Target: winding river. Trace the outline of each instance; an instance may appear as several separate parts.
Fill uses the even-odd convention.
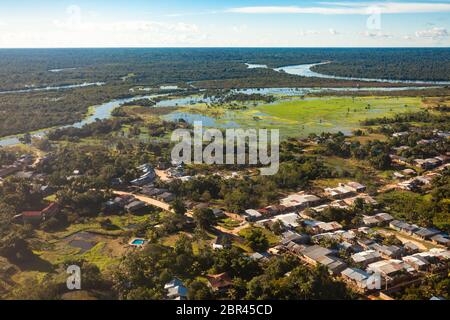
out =
[[[154,94],[156,95],[135,96],[135,97],[120,99],[116,99],[94,107],[93,112],[84,119],[78,122],[71,125],[67,125],[55,127],[55,128],[38,130],[32,133],[33,136],[43,137],[51,130],[58,129],[56,128],[74,127],[80,128],[87,124],[93,123],[98,119],[100,120],[110,118],[112,111],[120,106],[121,104],[138,100],[143,99],[150,99],[162,96],[165,96],[162,94]],[[8,146],[18,144],[20,143],[20,138],[23,137],[23,134],[19,134],[2,138],[0,138],[0,146]]]
[[[336,76],[319,73],[311,70],[314,66],[316,66],[331,63],[329,62],[321,62],[323,63],[308,64],[287,66],[274,69],[276,71],[281,72],[285,72],[288,74],[296,75],[304,77],[311,77],[331,79],[342,80],[348,80],[368,82],[396,83],[397,84],[408,84],[439,85],[450,85],[450,81],[432,81],[410,80],[400,80],[388,79],[368,78],[348,77],[340,76]]]
[[[27,93],[45,91],[57,91],[61,90],[70,89],[80,88],[92,86],[102,86],[106,84],[105,82],[98,82],[92,83],[84,82],[86,83],[57,86],[37,87],[32,87],[24,89],[11,90],[5,91],[0,91],[0,94],[10,94]]]
[[[403,87],[370,87],[356,88],[352,87],[344,88],[259,88],[239,89],[234,91],[249,94],[259,93],[263,94],[293,96],[305,95],[309,93],[331,92],[342,91],[350,92],[361,91],[384,91],[415,90],[425,89],[431,87],[407,86]],[[378,82],[412,84],[435,85],[435,86],[450,85],[450,82],[444,81],[437,82],[431,81],[417,81],[359,78],[341,77],[317,73],[311,70],[311,67],[325,63],[317,63],[315,64],[309,64],[288,66],[275,69],[276,71],[306,77],[313,77],[346,80],[355,80],[369,82]],[[122,99],[117,99],[104,103],[93,108],[93,113],[89,114],[86,118],[79,122],[69,125],[60,126],[52,129],[69,127],[81,127],[87,124],[100,120],[110,118],[112,111],[124,103],[130,102],[142,99],[150,99],[163,96],[168,96],[168,94],[161,94],[138,96]],[[162,100],[156,104],[156,107],[179,106],[195,103],[205,99],[201,97],[182,97],[184,98]],[[83,83],[85,84],[70,85],[57,87],[37,88],[32,88],[21,90],[0,92],[0,94],[42,91],[70,89],[79,87],[95,85],[102,85],[105,83]],[[0,146],[6,146],[20,144],[20,138],[24,135],[20,134],[7,137],[0,138]],[[33,132],[33,136],[45,136],[51,129],[44,129]],[[265,65],[256,65],[246,64],[250,68],[265,68]]]

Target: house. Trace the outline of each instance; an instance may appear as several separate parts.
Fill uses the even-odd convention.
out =
[[[131,195],[120,195],[114,199],[114,203],[115,202],[122,207],[123,207],[128,204],[134,201],[135,199],[135,197]]]
[[[148,186],[144,186],[141,190],[141,193],[148,196],[153,197],[157,196],[163,193],[169,191],[166,189],[162,189],[146,185]]]
[[[440,231],[432,228],[420,228],[412,233],[413,237],[419,238],[425,240],[427,240],[436,235],[440,233]]]
[[[44,218],[44,217],[41,211],[24,211],[26,212],[22,212],[20,216],[22,217],[23,223],[28,224],[39,224]]]
[[[343,185],[348,189],[354,191],[352,192],[360,193],[364,192],[366,190],[366,186],[363,185],[359,183],[355,182],[348,182]]]
[[[375,243],[376,242],[368,238],[362,237],[358,239],[357,238],[357,243],[362,247],[368,250],[371,248],[369,247]]]
[[[269,254],[266,252],[261,252],[263,253],[256,252],[249,257],[252,259],[258,261],[268,261],[269,257],[270,259],[270,254]]]
[[[256,221],[262,218],[262,214],[258,211],[253,209],[248,209],[247,211],[246,209],[244,215],[246,220],[250,222],[255,221]]]
[[[124,206],[125,210],[131,213],[136,213],[141,211],[147,207],[147,205],[145,202],[136,200]]]
[[[350,198],[344,199],[343,201],[349,206],[353,206],[356,200],[358,199],[362,199],[363,202],[367,204],[376,205],[377,205],[377,201],[373,198],[370,196],[366,194],[358,194],[360,195]]]
[[[294,228],[299,226],[299,215],[295,213],[289,213],[287,214],[279,215],[273,218],[278,221],[279,221],[285,226],[288,228]]]
[[[348,241],[354,241],[357,237],[357,236],[354,230],[340,230],[333,232],[337,235],[342,239]]]
[[[142,172],[142,175],[138,178],[130,182],[134,185],[137,186],[143,186],[152,182],[153,182],[156,177],[156,173],[153,167],[149,164],[144,164],[142,165],[137,167],[138,170]]]
[[[307,228],[309,232],[313,234],[317,234],[320,233],[320,230],[318,226],[324,222],[315,220],[308,219],[302,221],[302,225],[303,225]]]
[[[418,141],[417,144],[418,145],[426,145],[431,144],[437,141],[436,139],[422,139]]]
[[[430,239],[433,243],[447,247],[450,247],[450,238],[447,236],[449,235],[441,234],[437,234],[439,235],[432,236]]]
[[[37,224],[54,216],[59,213],[61,209],[59,205],[57,203],[53,202],[47,206],[47,207],[40,211],[27,211],[23,212],[19,215],[18,215],[14,218],[17,219],[21,218],[24,224]]]
[[[412,242],[406,242],[408,243],[404,243],[403,248],[404,248],[404,252],[408,254],[414,254],[419,252],[420,250],[420,249],[417,245]]]
[[[406,169],[404,169],[403,172],[402,170],[403,174],[410,176],[414,176],[416,174],[415,170],[408,168]]]
[[[391,154],[389,156],[392,162],[399,165],[408,165],[408,160],[405,158],[397,155]]]
[[[366,271],[370,273],[376,273],[380,274],[386,278],[388,279],[391,278],[391,279],[396,276],[400,274],[404,269],[404,265],[403,261],[391,259],[392,260],[383,260],[372,263],[368,265]]]
[[[406,177],[405,175],[399,172],[394,172],[393,175],[394,178],[399,179],[405,179]]]
[[[401,257],[402,253],[402,248],[394,245],[381,245],[376,243],[374,244],[369,247],[373,250],[377,251],[383,258],[390,259],[397,258]]]
[[[21,167],[16,165],[10,165],[12,166],[8,166],[0,168],[0,178],[4,178],[8,176],[21,170]]]
[[[325,193],[325,195],[334,199],[341,199],[349,197],[355,194],[355,193],[354,189],[347,186],[343,184],[339,184],[338,187],[332,188],[326,188],[324,189]]]
[[[56,189],[54,187],[47,185],[42,185],[44,186],[40,186],[39,191],[41,193],[42,197],[46,197],[51,195],[51,194],[55,193]]]
[[[392,134],[392,137],[397,138],[406,136],[410,133],[406,131],[407,132],[397,132]]]
[[[224,272],[224,273],[212,275],[207,275],[206,277],[208,281],[208,284],[214,292],[224,292],[228,290],[231,286],[232,285],[232,281],[228,273]]]
[[[216,250],[220,250],[231,247],[231,239],[225,234],[221,234],[215,239],[212,245],[213,249]]]
[[[380,254],[374,250],[367,250],[352,255],[351,258],[355,263],[360,264],[363,266],[366,266],[374,262],[378,261],[382,259]]]
[[[214,208],[213,207],[212,211],[214,215],[216,218],[217,219],[225,218],[226,216],[225,212],[222,209]]]
[[[357,244],[351,242],[345,241],[343,241],[338,244],[338,246],[339,250],[343,250],[348,252],[357,253],[363,251],[363,248]]]
[[[281,242],[284,245],[289,244],[287,243],[291,242],[299,244],[307,243],[309,240],[309,236],[304,234],[299,234],[299,233],[289,230],[281,234],[282,239]]]
[[[299,258],[301,255],[301,251],[305,249],[306,247],[307,246],[296,244],[298,243],[290,242],[285,245],[285,249],[293,254],[297,255]]]
[[[152,173],[147,173],[136,179],[131,181],[130,183],[136,186],[143,186],[147,184],[151,183],[154,181],[155,177]]]
[[[334,222],[322,222],[316,225],[319,231],[320,232],[330,232],[342,229],[342,225],[337,222],[333,221]]]
[[[123,207],[122,205],[122,207],[117,203],[113,200],[109,200],[105,203],[104,208],[104,213],[107,214],[118,214],[121,210]]]
[[[332,256],[333,251],[323,247],[316,245],[306,247],[300,251],[301,257],[304,261],[314,266],[320,264],[325,266],[328,268],[329,272],[336,275],[346,268],[346,263],[340,259]]]
[[[427,260],[419,255],[415,254],[417,255],[412,255],[403,257],[402,259],[407,265],[411,266],[414,270],[418,271],[422,271],[426,269],[427,269],[430,264]]]
[[[338,241],[340,240],[340,237],[334,233],[330,232],[325,232],[327,233],[322,233],[314,235],[311,238],[312,242],[319,244],[322,239],[326,239]]]
[[[444,297],[440,296],[434,296],[430,298],[430,301],[446,301],[446,299]]]
[[[379,220],[381,224],[387,223],[394,220],[393,216],[387,213],[379,213],[374,216]]]
[[[356,289],[364,291],[367,289],[368,280],[370,276],[368,273],[363,270],[356,268],[347,268],[341,272],[341,276],[345,282],[349,283],[350,284],[356,288]]]
[[[52,202],[45,208],[41,211],[42,215],[43,215],[44,219],[48,219],[56,215],[61,211],[61,207],[56,202]]]
[[[389,227],[395,230],[402,232],[406,234],[412,235],[414,231],[415,231],[419,228],[417,226],[409,224],[405,222],[397,220],[394,220],[389,223]]]
[[[399,183],[396,185],[398,189],[403,190],[411,191],[415,189],[420,185],[420,181],[414,178],[415,179],[410,179]]]
[[[431,173],[423,176],[420,176],[416,177],[416,181],[423,185],[430,185],[435,178],[441,175],[437,173]]]
[[[171,201],[175,200],[175,195],[169,192],[165,192],[157,196],[157,199],[161,201],[168,202],[173,202]]]
[[[380,224],[380,220],[375,216],[363,216],[362,221],[365,226],[370,226],[368,227],[376,226]]]
[[[432,169],[440,165],[440,161],[437,159],[433,158],[429,158],[427,159],[415,159],[413,160],[413,164],[422,169],[427,170]]]
[[[287,197],[280,200],[280,204],[289,209],[289,208],[293,208],[298,209],[298,210],[308,208],[317,205],[321,200],[320,198],[314,195],[306,194],[304,192],[300,192],[295,194],[290,195]]]
[[[168,299],[173,300],[186,300],[187,298],[188,291],[186,287],[183,284],[181,280],[175,278],[164,286],[164,289],[167,291],[166,295]]]

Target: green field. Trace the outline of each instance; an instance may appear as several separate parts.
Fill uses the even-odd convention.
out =
[[[231,110],[225,106],[206,107],[201,104],[180,107],[174,114],[181,113],[185,116],[202,115],[207,123],[213,121],[217,127],[227,128],[230,123],[243,128],[257,128],[280,129],[282,136],[294,136],[307,137],[310,133],[333,132],[342,132],[348,135],[355,129],[360,127],[360,122],[369,118],[390,117],[398,113],[418,111],[422,106],[421,97],[333,97],[282,99],[276,103],[253,106],[247,105],[247,109],[237,110]]]
[[[275,104],[265,105],[257,107],[259,111],[289,124],[288,131],[294,127],[300,135],[306,135],[310,133],[317,133],[325,131],[332,132],[341,131],[345,133],[349,133],[360,125],[360,122],[366,119],[382,117],[390,117],[398,113],[417,111],[421,106],[421,102],[420,98],[357,97],[359,98],[344,97],[340,98],[334,97],[310,100],[297,100],[285,101]]]

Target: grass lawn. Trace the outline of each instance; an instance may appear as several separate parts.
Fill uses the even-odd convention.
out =
[[[279,237],[272,232],[264,228],[257,227],[253,226],[250,226],[250,227],[243,229],[239,232],[239,236],[243,237],[244,238],[249,235],[252,230],[257,229],[261,230],[268,240],[270,246],[276,245],[279,241]]]
[[[228,217],[229,218],[223,218],[218,221],[218,225],[219,225],[224,228],[230,230],[232,230],[239,226],[241,223],[241,222]]]

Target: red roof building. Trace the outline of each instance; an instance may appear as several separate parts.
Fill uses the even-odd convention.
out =
[[[206,276],[208,280],[210,286],[213,290],[214,291],[222,291],[226,290],[232,285],[232,281],[227,272],[219,274],[213,275],[208,275]]]

